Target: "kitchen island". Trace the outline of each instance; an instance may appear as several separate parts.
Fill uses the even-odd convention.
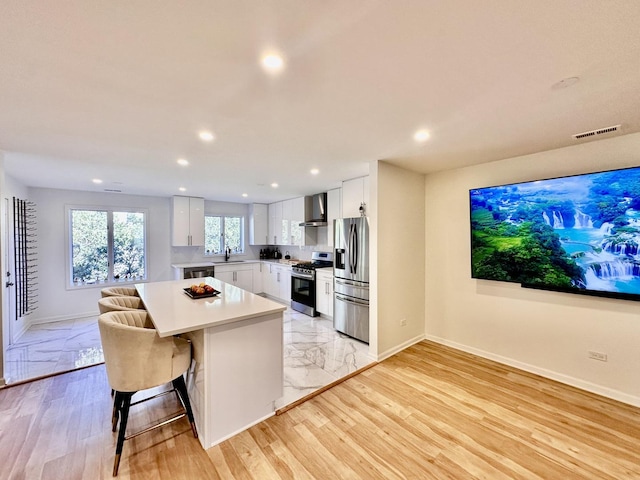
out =
[[[282,396],[283,380],[283,313],[285,306],[211,277],[200,279],[192,279],[136,284],[137,291],[160,337],[182,334],[192,341],[195,363],[188,379],[188,388],[201,444],[206,449],[273,415],[275,411],[275,401]],[[218,296],[192,299],[184,292],[191,284],[204,282],[220,292]]]

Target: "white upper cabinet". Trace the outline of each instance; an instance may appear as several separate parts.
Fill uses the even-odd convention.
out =
[[[338,188],[327,191],[327,220],[328,224],[327,229],[327,242],[328,246],[333,246],[334,224],[335,219],[341,218],[342,208],[342,188]]]
[[[204,246],[204,199],[192,197],[174,196],[172,199],[172,246]]]
[[[280,245],[292,245],[292,237],[291,224],[293,208],[293,199],[282,201],[281,240]]]
[[[305,213],[308,208],[312,208],[310,197],[299,197],[292,200],[292,212],[290,222],[291,245],[301,246],[314,245],[317,243],[317,228],[300,226],[300,223],[302,223],[306,220]]]
[[[268,205],[269,218],[268,227],[268,245],[281,245],[285,246],[290,245],[299,246],[312,245],[316,245],[316,229],[311,227],[302,227],[299,225],[305,221],[305,196],[274,203]]]
[[[268,227],[268,204],[252,204],[250,207],[249,242],[250,245],[266,245],[270,243],[268,238],[269,234]]]
[[[269,237],[269,245],[282,245],[282,229],[283,207],[282,202],[277,202],[268,205],[269,219],[268,225]]]
[[[342,218],[359,217],[361,216],[360,208],[363,207],[366,215],[366,211],[369,201],[369,176],[343,181],[342,189]]]

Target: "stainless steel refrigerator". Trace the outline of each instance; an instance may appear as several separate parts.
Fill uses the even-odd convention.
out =
[[[368,237],[369,229],[367,217],[337,219],[334,221],[334,329],[369,344],[369,256]]]

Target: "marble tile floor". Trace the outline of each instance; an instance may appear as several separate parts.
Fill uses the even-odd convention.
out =
[[[284,314],[284,374],[283,397],[276,402],[276,408],[281,408],[371,363],[368,354],[368,345],[334,331],[331,320],[321,317],[312,318],[287,308]],[[8,384],[18,383],[22,381],[104,362],[96,317],[81,319],[34,325],[13,345],[5,353],[5,378]]]
[[[21,336],[17,343],[10,345],[5,354],[5,360],[4,371],[6,383],[12,384],[43,376],[75,369],[104,362],[96,317],[87,318],[33,325]]]

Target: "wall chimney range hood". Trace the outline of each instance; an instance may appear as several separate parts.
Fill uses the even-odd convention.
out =
[[[327,213],[326,209],[327,205],[327,193],[323,192],[312,196],[305,196],[305,222],[299,224],[300,226],[307,227],[316,227],[327,226]]]

